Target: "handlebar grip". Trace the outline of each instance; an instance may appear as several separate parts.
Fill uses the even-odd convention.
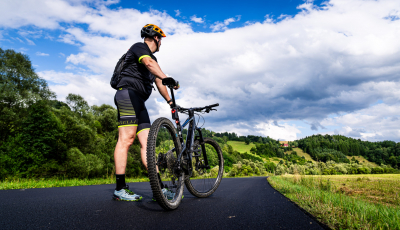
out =
[[[212,105],[206,106],[209,107],[215,107],[219,106],[219,103],[217,103]]]
[[[162,79],[162,84],[167,86],[169,87],[178,86],[179,84],[179,82],[174,80],[172,77],[169,77]]]

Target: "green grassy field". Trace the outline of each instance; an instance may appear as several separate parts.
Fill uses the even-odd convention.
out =
[[[255,144],[253,143],[248,144],[250,145],[246,145],[245,142],[235,141],[228,141],[227,144],[232,146],[234,150],[239,151],[237,152],[243,153],[245,152],[250,153],[250,149],[253,147],[255,147]]]
[[[333,229],[400,229],[400,174],[370,174],[368,175],[342,175],[320,176],[305,176],[295,175],[277,176],[269,177],[268,180],[274,188],[306,210],[319,220]]]
[[[114,176],[107,178],[83,179],[61,179],[57,178],[27,179],[7,179],[0,182],[0,190],[17,189],[45,188],[56,187],[60,187],[83,186],[89,185],[112,184],[116,184]],[[150,180],[147,178],[126,178],[126,183],[139,182],[143,182]]]
[[[316,162],[311,158],[311,156],[309,154],[305,153],[302,149],[298,148],[293,148],[293,149],[297,154],[297,155],[301,157],[304,156],[304,158],[308,161]]]

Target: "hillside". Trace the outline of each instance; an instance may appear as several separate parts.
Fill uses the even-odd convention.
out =
[[[237,141],[228,141],[227,144],[232,146],[232,148],[236,151],[237,151],[241,153],[245,153],[244,152],[250,153],[250,149],[253,147],[255,147],[255,144],[253,143],[248,144],[250,145],[246,145],[245,142]]]
[[[364,164],[369,165],[375,167],[379,166],[376,163],[372,162],[371,162],[367,160],[362,156],[346,156],[350,161],[353,157],[361,163]]]
[[[339,135],[314,135],[298,140],[298,146],[311,156],[314,160],[326,162],[332,160],[336,162],[349,163],[353,156],[361,163],[374,163],[375,166],[383,164],[392,166],[392,167],[396,168],[400,167],[400,144],[393,141],[370,142]]]
[[[297,155],[301,157],[304,156],[304,158],[308,161],[316,162],[311,158],[311,156],[309,154],[305,153],[302,149],[298,148],[293,148],[293,152],[294,150],[297,154]]]

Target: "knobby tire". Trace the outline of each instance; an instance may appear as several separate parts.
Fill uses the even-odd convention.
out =
[[[204,198],[209,196],[214,193],[220,184],[222,179],[224,168],[224,164],[223,155],[220,147],[216,141],[210,138],[204,138],[204,144],[209,146],[216,152],[217,156],[217,163],[218,169],[216,178],[214,178],[210,171],[210,176],[206,176],[209,174],[203,170],[196,170],[193,165],[193,171],[197,171],[199,173],[203,172],[203,178],[188,178],[185,180],[185,184],[190,193],[195,196],[200,198]],[[201,154],[199,157],[193,157],[192,162],[194,165],[196,162],[196,160],[200,160],[204,159],[203,151],[201,150]],[[201,149],[201,146],[201,145],[197,139],[194,144],[197,148],[197,149]],[[211,158],[210,153],[206,151],[207,157],[210,163]]]
[[[161,207],[166,210],[172,210],[176,209],[179,205],[182,199],[183,190],[184,172],[177,176],[179,184],[176,189],[174,199],[168,200],[164,195],[162,191],[162,186],[158,180],[157,171],[157,161],[160,161],[158,157],[160,153],[156,153],[157,141],[157,137],[161,129],[165,128],[168,132],[169,137],[173,142],[175,148],[174,155],[175,158],[181,151],[181,145],[175,128],[170,120],[166,118],[158,118],[152,125],[149,132],[147,144],[147,158],[148,172],[151,188],[153,192],[153,196]]]

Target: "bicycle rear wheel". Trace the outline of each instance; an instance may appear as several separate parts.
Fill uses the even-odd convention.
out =
[[[181,150],[181,145],[177,135],[177,133],[171,121],[166,118],[158,118],[152,125],[150,129],[147,144],[147,155],[148,173],[153,194],[153,196],[162,208],[168,210],[172,210],[178,207],[182,199],[184,175],[183,171],[176,170],[177,158]],[[160,182],[157,172],[159,172],[161,180]],[[168,191],[167,196],[165,192],[166,188]]]
[[[210,138],[204,138],[204,142],[205,148],[206,153],[203,152],[201,145],[197,139],[194,143],[194,149],[192,161],[193,171],[192,177],[185,180],[185,184],[190,193],[194,196],[202,198],[207,197],[214,193],[218,187],[222,179],[224,167],[224,164],[222,152],[217,142]],[[205,169],[204,155],[206,154],[210,168],[211,169]]]

